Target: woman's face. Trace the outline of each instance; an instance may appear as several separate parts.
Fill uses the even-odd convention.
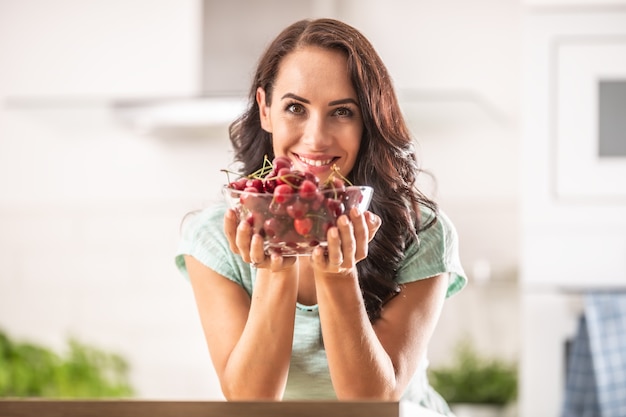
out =
[[[296,50],[283,58],[274,84],[271,103],[267,107],[265,99],[265,90],[258,88],[256,98],[260,109],[261,127],[272,134],[274,156],[287,156],[298,170],[311,172],[323,181],[329,176],[335,166],[344,177],[354,168],[363,130],[363,121],[356,93],[350,79],[346,58],[341,52],[315,47],[306,47]]]

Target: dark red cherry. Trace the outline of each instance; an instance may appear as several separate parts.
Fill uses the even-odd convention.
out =
[[[293,188],[286,184],[281,184],[276,186],[274,190],[274,195],[273,200],[280,204],[286,204],[290,200],[293,195]]]
[[[242,191],[245,189],[248,179],[249,178],[243,177],[228,184],[228,187],[237,190]]]
[[[284,156],[279,156],[274,158],[272,162],[273,169],[277,172],[282,168],[291,168],[292,164],[290,159]]]
[[[325,200],[325,204],[329,214],[334,217],[337,218],[344,213],[345,209],[344,205],[340,200],[332,198],[328,198]]]
[[[301,183],[298,193],[300,197],[306,200],[311,200],[315,199],[317,192],[318,188],[316,184],[310,180],[306,179]]]
[[[302,200],[301,199],[297,199],[287,206],[286,210],[290,217],[296,219],[304,217],[307,213],[309,209],[309,205]]]
[[[262,180],[257,178],[252,178],[247,180],[246,184],[246,188],[254,188],[258,191],[256,192],[262,193],[264,190],[264,188]]]

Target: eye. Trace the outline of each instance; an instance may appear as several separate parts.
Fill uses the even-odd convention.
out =
[[[346,107],[339,107],[341,108],[337,108],[333,113],[335,116],[342,117],[350,117],[353,115],[353,111],[350,109]]]
[[[304,113],[304,108],[301,104],[296,102],[291,102],[293,103],[289,103],[286,107],[286,111],[298,115]]]

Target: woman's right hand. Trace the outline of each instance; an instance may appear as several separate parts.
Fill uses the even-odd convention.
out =
[[[225,234],[229,242],[230,248],[232,252],[241,256],[244,262],[249,263],[256,268],[266,268],[275,271],[279,271],[290,266],[294,265],[297,257],[284,257],[277,253],[265,254],[263,236],[254,233],[251,226],[245,221],[240,222],[235,211],[231,209],[226,211],[224,218],[224,226]]]

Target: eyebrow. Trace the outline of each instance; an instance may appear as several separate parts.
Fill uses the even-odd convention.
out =
[[[357,106],[359,106],[358,105],[357,101],[351,98],[344,98],[346,99],[341,99],[332,101],[328,103],[328,106],[332,106],[337,105],[351,103]],[[311,104],[309,100],[292,93],[285,93],[287,94],[283,95],[281,99],[290,98],[300,101],[301,101],[307,104]]]

